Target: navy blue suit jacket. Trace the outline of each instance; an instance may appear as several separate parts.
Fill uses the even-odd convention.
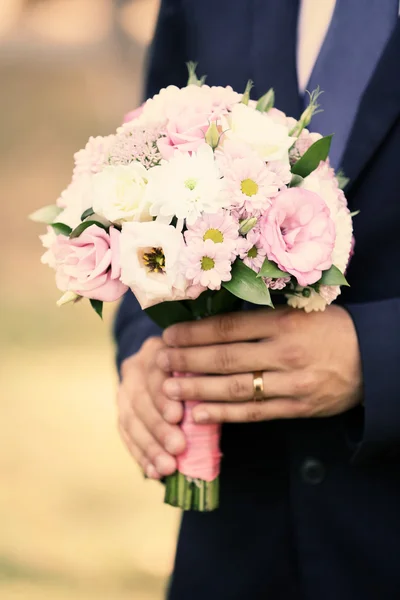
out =
[[[281,599],[328,600],[400,599],[400,335],[400,29],[397,25],[361,102],[343,160],[343,169],[351,181],[346,192],[351,209],[361,211],[355,220],[356,251],[348,275],[351,287],[345,290],[339,300],[351,314],[359,337],[364,377],[364,407],[359,407],[333,418],[229,425],[223,427],[222,448],[224,455],[221,480],[221,509],[211,514],[184,514],[170,594],[171,600],[236,600]],[[295,117],[301,112],[295,69],[295,22],[277,23],[275,34],[264,36],[263,25],[271,16],[262,0],[165,0],[162,5],[148,67],[147,96],[170,84],[186,85],[186,60],[198,61],[198,74],[207,74],[207,84],[230,85],[241,91],[250,77],[256,82],[252,97],[258,97],[271,86],[275,88],[277,106]],[[145,338],[160,332],[140,309],[132,294],[126,294],[115,322],[119,362],[139,349]],[[288,55],[278,55],[284,69],[271,81],[268,65],[274,56],[274,36],[286,35]]]

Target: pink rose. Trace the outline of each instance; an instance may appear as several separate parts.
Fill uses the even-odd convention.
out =
[[[158,140],[158,147],[161,154],[164,159],[170,159],[176,150],[183,152],[191,152],[196,151],[201,145],[205,144],[205,135],[209,125],[210,115],[206,113],[201,105],[194,107],[189,105],[182,108],[168,119],[165,129],[165,136]]]
[[[63,235],[59,235],[51,247],[51,251],[55,259],[56,279],[57,287],[63,291],[71,291],[81,296],[102,301],[114,301],[121,297],[129,288],[121,282],[120,278],[119,231],[111,226],[109,233],[97,225],[90,225],[79,237],[71,239]]]
[[[280,192],[273,201],[272,205],[260,220],[261,235],[268,258],[277,263],[280,269],[296,277],[299,285],[305,286],[318,282],[323,272],[332,266],[332,254],[334,247],[336,235],[335,226],[327,206],[320,196],[313,192],[300,188],[291,188]]]
[[[127,113],[124,117],[123,122],[124,124],[134,120],[140,117],[144,109],[145,103],[142,104],[142,105],[135,109]]]

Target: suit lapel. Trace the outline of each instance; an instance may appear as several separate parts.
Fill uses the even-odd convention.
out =
[[[350,178],[349,190],[373,156],[400,114],[400,18],[387,45],[361,101],[342,160],[342,165],[345,175]]]

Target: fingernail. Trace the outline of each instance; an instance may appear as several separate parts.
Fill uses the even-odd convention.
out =
[[[163,416],[166,421],[170,423],[175,424],[181,417],[181,409],[179,404],[173,404],[175,405],[170,405],[165,408],[163,412]]]
[[[148,478],[157,479],[159,478],[159,474],[157,472],[155,468],[152,464],[149,464],[147,467],[146,471],[146,475]]]
[[[155,465],[157,472],[161,474],[161,475],[165,474],[169,474],[172,470],[172,458],[168,458],[167,456],[158,456],[155,460]]]
[[[167,380],[164,384],[164,390],[167,395],[172,399],[176,400],[180,399],[181,393],[181,389],[180,384],[176,381],[169,379],[171,380]]]
[[[203,424],[208,423],[210,419],[210,417],[209,413],[203,410],[197,412],[193,412],[193,418],[196,423]]]
[[[175,454],[179,452],[181,450],[182,446],[182,440],[180,436],[175,434],[173,434],[166,438],[165,443],[165,449],[171,454]]]
[[[170,364],[167,352],[163,351],[160,351],[157,356],[156,361],[157,364],[159,368],[167,372],[171,371],[170,370]]]
[[[175,345],[175,341],[176,337],[175,332],[176,334],[176,330],[175,326],[172,326],[164,330],[163,337],[164,341],[167,345],[171,346]]]

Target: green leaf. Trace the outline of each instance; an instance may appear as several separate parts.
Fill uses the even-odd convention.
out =
[[[299,175],[292,175],[292,177],[289,186],[291,188],[300,186],[301,184],[304,180],[304,178]]]
[[[90,216],[92,216],[94,213],[93,208],[89,208],[82,213],[81,217],[81,221],[83,221]]]
[[[108,230],[107,226],[100,222],[92,220],[88,220],[83,222],[75,228],[75,229],[71,231],[70,236],[71,239],[79,237],[82,233],[84,231],[88,228],[93,225],[96,225],[106,231],[108,231]]]
[[[251,269],[245,265],[242,261],[237,259],[232,268],[232,279],[229,281],[222,284],[224,288],[236,297],[254,304],[269,306],[273,307],[273,305],[269,290],[261,279],[257,278],[257,274]]]
[[[304,178],[317,168],[320,162],[326,160],[329,154],[330,147],[331,145],[332,135],[330,135],[322,138],[315,142],[293,166],[291,170],[292,174],[300,176]]]
[[[361,211],[359,210],[355,211],[350,213],[351,218],[353,218],[357,216]]]
[[[343,274],[336,266],[332,265],[329,270],[323,271],[322,276],[318,283],[322,285],[333,286],[350,286]]]
[[[49,225],[51,225],[53,222],[63,210],[63,209],[55,205],[49,205],[41,208],[29,215],[29,219],[35,222],[43,223]]]
[[[270,88],[258,101],[255,109],[261,112],[266,112],[270,110],[274,105],[275,98],[274,93],[274,89]]]
[[[167,301],[148,308],[144,310],[152,320],[160,327],[164,329],[176,323],[184,322],[193,320],[193,316],[189,309],[180,301]]]
[[[276,264],[266,258],[264,261],[260,271],[257,276],[257,278],[263,277],[274,278],[286,277],[290,277],[289,273],[284,272],[278,268]]]
[[[67,236],[69,236],[72,230],[69,226],[63,223],[52,223],[51,226],[57,235],[61,234]]]
[[[96,312],[102,320],[103,316],[102,318],[103,307],[103,301],[98,300],[90,299],[90,303],[95,312]]]

